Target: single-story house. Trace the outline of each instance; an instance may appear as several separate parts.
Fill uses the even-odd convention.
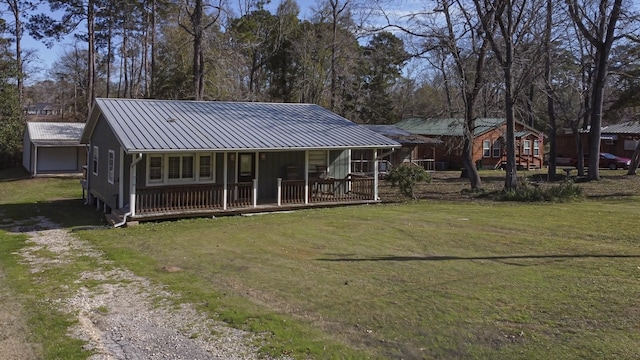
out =
[[[371,130],[396,141],[401,144],[401,148],[385,153],[381,152],[379,164],[380,171],[384,173],[403,163],[411,163],[423,167],[428,171],[435,171],[435,147],[442,144],[441,140],[411,133],[394,125],[362,125]],[[371,173],[373,168],[373,161],[371,157],[371,153],[367,151],[354,151],[352,154],[352,173]]]
[[[23,139],[23,167],[33,176],[48,174],[76,174],[82,172],[87,159],[87,150],[85,145],[80,141],[85,125],[84,123],[50,122],[27,122]]]
[[[61,106],[51,103],[38,103],[29,105],[24,108],[24,113],[28,115],[62,115],[62,110]]]
[[[637,144],[640,139],[640,121],[631,121],[618,124],[606,125],[601,128],[600,145],[600,151],[628,158],[632,157]],[[577,149],[575,137],[569,129],[563,134],[556,135],[557,153],[559,157],[570,158],[574,159],[577,158]],[[584,154],[588,154],[589,150],[588,144],[589,130],[580,130],[579,133]]]
[[[462,164],[462,149],[464,129],[464,119],[458,118],[409,118],[396,123],[395,125],[411,133],[440,139],[444,144],[435,148],[435,158],[437,158],[436,169],[461,168]],[[506,118],[478,118],[472,131],[474,136],[473,151],[473,160],[478,168],[489,168],[496,169],[502,167],[506,161],[506,153],[504,136],[506,132]],[[516,120],[515,127],[516,155],[516,165],[520,168],[530,169],[535,168],[542,168],[544,161],[543,147],[544,137],[543,132]],[[425,155],[418,154],[419,158]]]
[[[117,99],[97,98],[94,104],[81,139],[89,145],[87,178],[82,182],[88,194],[87,202],[108,213],[117,226],[129,221],[279,210],[304,207],[379,202],[377,176],[359,177],[350,173],[351,153],[356,150],[368,150],[377,158],[377,152],[400,148],[400,144],[317,105],[309,104]]]

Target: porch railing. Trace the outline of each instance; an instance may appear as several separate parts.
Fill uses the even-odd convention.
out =
[[[214,211],[253,207],[257,206],[255,199],[257,192],[257,182],[227,183],[227,203],[225,208],[224,199],[224,186],[220,184],[209,184],[182,186],[158,187],[149,187],[136,189],[136,215],[144,215],[183,212]],[[344,179],[309,179],[309,185],[308,198],[305,198],[305,180],[280,180],[279,197],[278,203],[272,206],[314,203],[329,203],[374,200],[374,179],[370,177],[361,177],[352,175]]]
[[[281,187],[280,204],[305,204],[305,180],[281,180]]]
[[[227,200],[228,207],[235,208],[245,207],[249,207],[253,205],[253,182],[244,182],[238,183],[228,184],[228,202]]]
[[[155,187],[141,188],[136,190],[136,213],[141,214],[148,213],[186,211],[213,210],[224,209],[223,193],[225,188],[220,184],[204,184],[202,185]],[[253,183],[249,182],[228,184],[227,207],[235,208],[248,207],[253,204]]]
[[[435,159],[418,159],[416,160],[411,160],[411,164],[417,165],[421,167],[425,170],[429,172],[433,172],[436,170],[435,167]]]

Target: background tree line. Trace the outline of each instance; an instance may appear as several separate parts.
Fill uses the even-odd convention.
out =
[[[57,19],[36,11],[33,1],[3,0],[13,17],[5,23],[4,61],[13,70],[2,74],[8,87],[15,89],[20,105],[47,100],[64,106],[69,118],[84,122],[94,97],[111,97],[249,101],[302,102],[319,104],[359,123],[392,123],[411,116],[464,118],[468,136],[461,148],[473,188],[481,188],[481,181],[470,159],[473,121],[477,117],[505,117],[508,121],[506,144],[508,165],[505,188],[517,187],[512,126],[516,118],[546,132],[553,160],[555,134],[562,129],[593,129],[590,153],[598,146],[601,121],[612,122],[637,117],[640,48],[637,5],[631,0],[436,0],[417,2],[346,0],[316,1],[308,19],[300,19],[300,9],[295,0],[282,0],[272,12],[267,1],[245,0],[233,5],[223,0],[47,0],[43,4],[61,14]],[[24,31],[45,42],[53,42],[71,33],[77,41],[51,66],[47,81],[29,84],[29,54],[19,46]],[[594,172],[589,164],[589,177],[598,179],[597,162]]]

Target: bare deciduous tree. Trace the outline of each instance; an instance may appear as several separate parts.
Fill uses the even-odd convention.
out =
[[[605,84],[609,65],[609,57],[613,43],[623,35],[616,35],[616,24],[620,18],[623,0],[600,0],[598,5],[591,1],[566,0],[571,17],[582,34],[588,41],[594,49],[594,72],[590,88],[590,110],[588,115],[590,120],[589,141],[589,149],[588,180],[599,180],[599,164],[600,142]]]

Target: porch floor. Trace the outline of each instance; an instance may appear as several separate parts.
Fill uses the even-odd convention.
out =
[[[283,204],[278,206],[276,202],[268,202],[260,203],[255,206],[229,208],[225,210],[220,209],[198,210],[188,210],[155,212],[140,214],[126,219],[127,223],[160,220],[166,220],[183,218],[206,217],[227,216],[262,213],[288,211],[315,208],[323,208],[343,206],[374,204],[381,201],[367,200],[355,200],[353,201],[339,201],[315,202],[307,204]],[[111,226],[125,221],[123,209],[117,209],[106,215],[107,221]]]

